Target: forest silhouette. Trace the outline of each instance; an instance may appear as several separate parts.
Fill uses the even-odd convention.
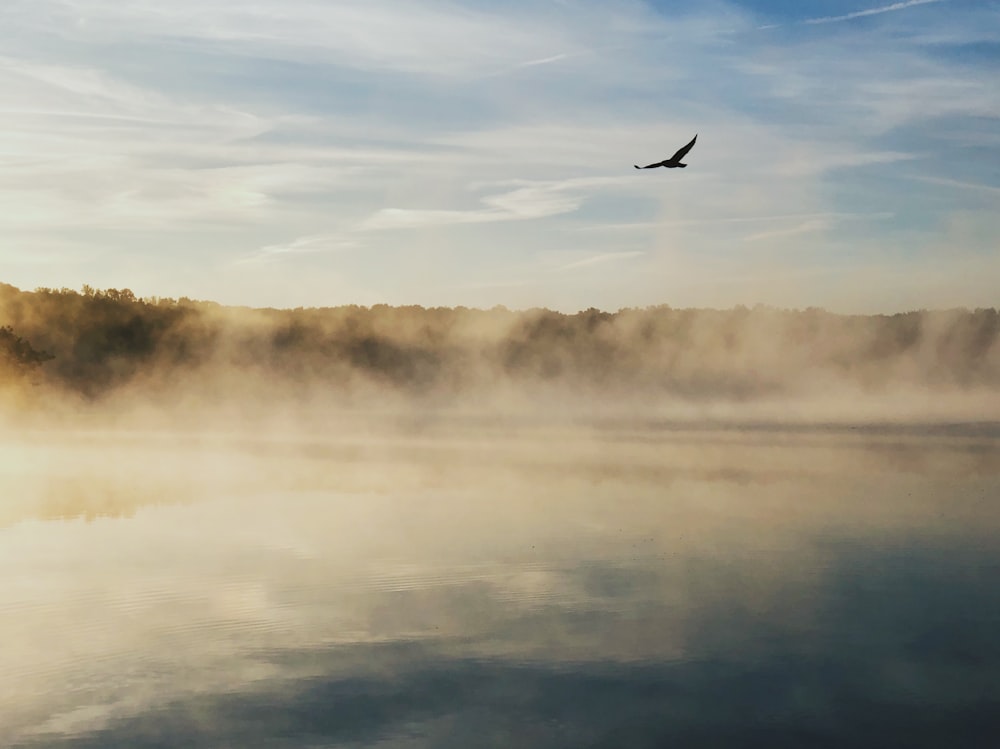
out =
[[[38,289],[30,292],[0,283],[0,383],[30,380],[34,386],[73,393],[86,399],[100,399],[123,387],[169,387],[222,371],[282,387],[305,383],[329,392],[350,393],[366,387],[408,395],[447,396],[500,387],[552,386],[611,396],[617,392],[668,394],[684,399],[778,397],[835,382],[870,391],[897,386],[1000,389],[1000,320],[996,309],[916,311],[887,315],[841,315],[814,308],[790,310],[762,306],[727,309],[676,309],[666,305],[606,312],[591,308],[571,315],[545,309],[511,310],[379,305],[284,309],[251,309],[188,299],[140,298],[127,289]]]

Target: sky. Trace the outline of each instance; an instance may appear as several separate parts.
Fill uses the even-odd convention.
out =
[[[2,0],[0,21],[0,280],[20,287],[127,288],[142,296],[190,297],[240,305],[285,307],[372,304],[611,310],[659,304],[705,307],[763,304],[868,313],[939,307],[1000,306],[1000,3],[995,0],[705,0],[355,0]],[[684,170],[631,168],[666,158],[698,133]]]

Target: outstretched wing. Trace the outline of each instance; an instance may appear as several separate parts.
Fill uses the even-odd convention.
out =
[[[670,161],[677,162],[681,160],[693,147],[697,139],[697,133],[690,142],[681,148],[671,157]]]

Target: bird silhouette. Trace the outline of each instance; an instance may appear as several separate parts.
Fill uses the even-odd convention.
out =
[[[633,165],[637,169],[648,169],[660,167],[671,168],[684,168],[688,166],[680,161],[694,146],[697,139],[697,133],[694,138],[687,144],[678,150],[673,156],[666,160],[644,166]]]

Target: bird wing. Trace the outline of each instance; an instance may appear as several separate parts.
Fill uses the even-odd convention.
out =
[[[676,162],[681,160],[693,147],[697,139],[697,133],[696,136],[687,144],[681,148],[671,157],[670,161]]]

